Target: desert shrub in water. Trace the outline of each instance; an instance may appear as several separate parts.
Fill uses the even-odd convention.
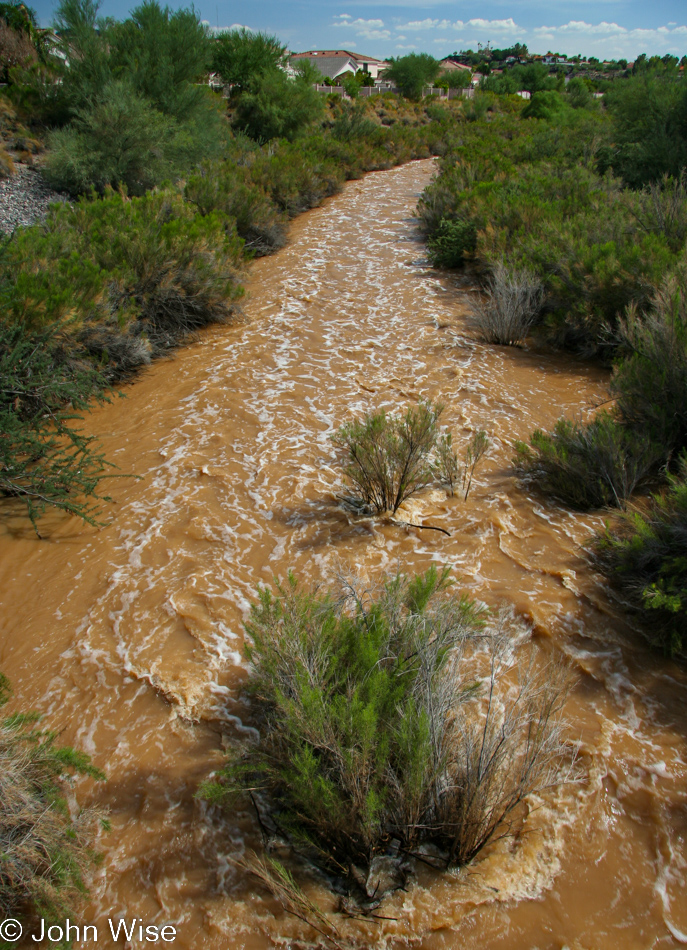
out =
[[[432,478],[430,457],[438,437],[437,423],[443,407],[422,402],[416,407],[409,407],[403,416],[388,416],[384,410],[369,414],[364,419],[343,425],[331,439],[345,454],[344,473],[352,485],[356,499],[375,513],[396,512],[402,503],[429,483]]]
[[[463,478],[464,500],[467,501],[472,482],[473,475],[477,466],[486,453],[489,447],[489,440],[484,430],[477,430],[465,448],[465,462],[463,470]]]
[[[658,444],[664,461],[687,448],[687,271],[683,268],[656,292],[648,312],[641,314],[637,308],[630,308],[619,328],[619,339],[625,354],[616,367],[611,383],[611,392],[616,396],[619,416],[625,425],[640,437]]]
[[[103,378],[93,366],[74,364],[61,349],[52,333],[27,334],[20,325],[10,328],[0,326],[0,496],[15,499],[24,505],[34,527],[47,506],[56,507],[93,524],[97,523],[100,484],[105,475],[105,463],[92,438],[82,433],[74,423],[81,420],[78,411],[86,408],[89,399],[103,391]]]
[[[635,436],[608,413],[600,413],[591,423],[585,424],[564,419],[557,421],[552,434],[536,430],[528,443],[516,442],[515,468],[527,482],[535,484],[544,491],[581,510],[610,506],[625,507],[625,502],[632,492],[657,469],[660,459],[660,448],[640,436]]]
[[[472,254],[475,250],[477,238],[475,224],[471,220],[457,219],[453,220],[444,218],[428,242],[429,259],[432,265],[438,267],[455,268],[463,266],[466,255]]]
[[[65,777],[71,774],[86,774],[98,779],[105,778],[91,765],[87,755],[56,745],[57,734],[38,728],[39,715],[16,712],[0,719],[0,891],[0,912],[3,918],[19,919],[22,924],[34,926],[37,918],[44,918],[47,924],[63,924],[66,917],[73,915],[76,903],[86,894],[84,875],[93,858],[91,847],[96,817],[93,812],[83,811],[72,820],[65,797]],[[8,703],[10,692],[6,678],[0,674],[0,708]]]
[[[669,476],[669,486],[665,495],[655,495],[646,508],[628,514],[607,528],[604,534],[597,538],[594,547],[596,564],[612,579],[647,623],[650,638],[668,653],[684,653],[687,643],[687,455],[682,455],[678,476]]]
[[[472,306],[476,326],[486,342],[505,345],[518,345],[525,339],[538,316],[543,303],[544,295],[542,284],[534,274],[526,269],[510,270],[501,262],[497,262],[493,270],[483,298],[474,300]]]
[[[432,469],[439,482],[447,486],[449,494],[452,498],[463,471],[458,459],[458,455],[454,445],[452,433],[444,432],[437,440],[435,448],[435,459]]]
[[[366,589],[356,578],[344,578],[339,589],[330,594],[300,592],[293,577],[274,594],[263,588],[248,620],[250,672],[247,686],[261,738],[233,755],[221,776],[204,787],[202,794],[221,804],[239,794],[252,794],[264,826],[286,837],[297,851],[326,871],[335,887],[352,895],[362,909],[376,907],[386,892],[404,885],[412,856],[431,844],[422,857],[439,868],[468,863],[493,836],[506,832],[508,817],[527,794],[559,782],[564,754],[559,716],[564,690],[562,672],[520,664],[523,672],[515,689],[507,674],[526,635],[507,615],[490,625],[475,605],[448,592],[448,572],[431,567],[425,575],[391,578],[375,589]]]

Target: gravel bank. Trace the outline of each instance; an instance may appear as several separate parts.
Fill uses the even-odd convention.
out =
[[[38,172],[26,166],[18,166],[17,174],[0,182],[0,232],[10,235],[16,227],[28,226],[45,218],[49,205],[54,202],[64,202],[68,197],[49,188]]]

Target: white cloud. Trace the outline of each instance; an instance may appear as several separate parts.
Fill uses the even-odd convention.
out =
[[[627,29],[617,23],[602,21],[594,25],[581,20],[574,20],[557,27],[538,27],[533,30],[533,42],[529,43],[531,50],[543,52],[543,44],[554,46],[562,52],[571,55],[581,51],[588,55],[594,55],[601,59],[620,58],[635,58],[641,51],[650,54],[683,53],[687,26]],[[524,42],[529,38],[524,34]]]
[[[246,30],[249,32],[255,32],[252,28],[243,24],[235,23],[229,26],[212,26],[208,20],[201,20],[202,24],[208,27],[211,33],[215,35],[220,35],[220,34],[237,30]]]
[[[439,23],[439,21],[435,19],[430,19],[428,18],[420,21],[411,21],[405,24],[401,27],[397,27],[397,29],[418,30],[432,29],[436,28]]]
[[[454,29],[458,30],[462,29],[464,25],[463,21],[459,20],[452,22],[447,19],[435,19],[427,18],[423,20],[411,21],[397,25],[394,29],[404,31],[417,31],[432,30],[436,29],[441,30]]]
[[[615,23],[609,23],[604,21],[595,25],[589,24],[583,21],[570,21],[569,23],[557,28],[552,28],[556,31],[562,33],[573,32],[585,35],[601,35],[626,34],[629,30]]]
[[[358,38],[363,44],[375,43],[375,55],[385,55],[385,45],[390,54],[395,42],[397,50],[435,49],[442,43],[457,49],[471,47],[490,39],[495,46],[507,46],[516,41],[526,43],[532,53],[544,53],[552,49],[566,55],[581,53],[603,59],[634,58],[642,51],[650,55],[670,53],[681,55],[687,52],[687,22],[672,22],[649,29],[633,29],[614,21],[588,22],[584,19],[572,19],[555,26],[550,23],[557,12],[573,7],[573,0],[565,0],[565,4],[550,0],[547,15],[550,24],[525,28],[517,24],[513,17],[494,19],[476,16],[467,21],[443,19],[433,14],[443,0],[412,0],[416,16],[424,8],[428,15],[409,21],[393,16],[393,26],[378,18],[353,17],[349,14],[340,14],[333,17],[332,25],[340,28],[347,27],[345,35]],[[396,7],[408,6],[411,0],[393,0]],[[593,0],[599,8],[617,0]],[[378,6],[388,5],[392,0],[375,0]],[[357,6],[359,0],[348,0]]]
[[[511,33],[518,32],[520,33],[525,32],[510,18],[503,20],[488,20],[480,18],[472,18],[464,25],[481,31],[485,30]],[[459,28],[462,28],[462,23]]]
[[[391,33],[387,30],[364,30],[358,32],[357,35],[368,40],[385,41],[391,39]]]
[[[338,27],[344,27],[356,29],[379,29],[384,27],[384,22],[380,19],[373,19],[367,20],[360,18],[353,20],[348,17],[342,22],[334,23],[333,26]]]

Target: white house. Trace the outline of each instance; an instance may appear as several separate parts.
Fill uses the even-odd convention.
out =
[[[292,54],[289,62],[293,67],[300,61],[305,60],[311,62],[323,76],[332,80],[342,79],[348,74],[353,75],[361,71],[369,74],[372,79],[376,80],[384,69],[388,67],[388,62],[343,50],[313,50],[305,52]]]

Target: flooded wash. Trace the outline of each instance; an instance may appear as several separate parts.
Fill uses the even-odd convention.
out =
[[[687,943],[687,678],[680,668],[650,653],[624,619],[580,552],[603,518],[570,512],[518,488],[509,467],[514,440],[551,425],[562,413],[583,418],[606,397],[607,378],[601,370],[559,355],[486,346],[470,331],[466,293],[451,279],[427,269],[412,217],[417,198],[434,171],[429,161],[367,176],[293,224],[289,247],[251,266],[245,324],[212,329],[172,359],[157,364],[109,405],[97,408],[85,421],[119,471],[143,477],[111,481],[110,526],[96,531],[56,515],[44,521],[49,540],[39,541],[19,518],[0,525],[0,668],[10,677],[22,706],[40,709],[65,741],[86,749],[109,777],[106,786],[77,782],[76,799],[108,807],[113,828],[98,842],[104,858],[80,923],[98,926],[98,947],[111,945],[108,918],[176,928],[177,950],[228,950],[302,944],[315,937],[231,862],[257,841],[253,816],[246,810],[220,817],[194,798],[199,782],[221,764],[223,745],[249,735],[250,713],[239,692],[246,676],[242,623],[257,586],[292,570],[307,583],[327,578],[344,561],[374,577],[387,570],[425,570],[432,562],[452,564],[461,588],[492,606],[507,602],[531,622],[539,649],[567,653],[578,678],[565,710],[585,768],[585,781],[532,802],[521,833],[488,848],[470,867],[441,877],[426,875],[382,904],[383,922],[342,922],[342,941],[370,947],[626,950],[675,947]],[[372,408],[401,409],[422,396],[444,402],[443,420],[459,443],[483,427],[493,443],[466,502],[435,489],[411,500],[405,518],[444,527],[451,535],[355,519],[336,502],[340,481],[329,436],[341,423]],[[329,908],[332,900],[313,882],[308,891]]]

